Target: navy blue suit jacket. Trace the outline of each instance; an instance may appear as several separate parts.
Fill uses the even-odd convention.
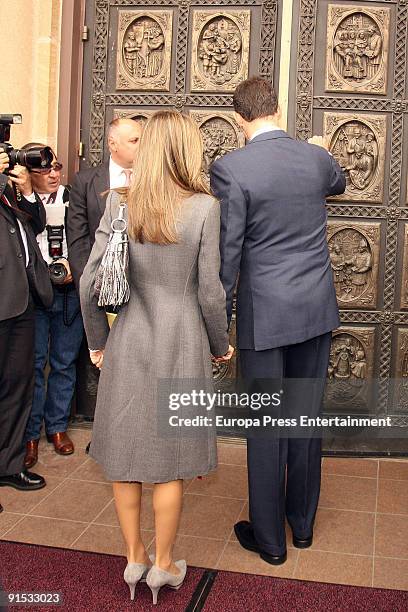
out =
[[[325,197],[343,193],[345,189],[345,176],[338,163],[324,148],[293,139],[284,130],[275,130],[257,136],[243,148],[235,150],[216,161],[211,168],[211,185],[214,195],[221,201],[221,277],[227,297],[227,314],[230,322],[234,289],[239,274],[237,294],[237,336],[239,348],[261,350],[299,343],[337,328],[340,322],[326,235],[327,214]]]

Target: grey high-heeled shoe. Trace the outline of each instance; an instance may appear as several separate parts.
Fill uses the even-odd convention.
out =
[[[180,569],[180,573],[176,575],[166,571],[154,565],[152,566],[147,575],[146,582],[152,592],[153,600],[153,605],[157,604],[158,593],[161,587],[166,585],[176,590],[181,587],[186,575],[187,567],[185,560],[180,560],[175,562],[175,565]]]
[[[128,563],[124,571],[123,576],[125,581],[128,585],[130,590],[131,600],[134,600],[136,586],[139,581],[146,579],[147,574],[150,568],[148,565],[141,563]],[[150,555],[149,557],[152,563],[154,562],[154,555]]]

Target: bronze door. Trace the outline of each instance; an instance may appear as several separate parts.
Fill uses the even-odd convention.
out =
[[[408,397],[406,393],[408,370],[408,202],[407,193],[408,137],[407,49],[408,3],[404,0],[370,1],[296,0],[294,4],[292,43],[290,129],[298,138],[306,139],[314,134],[324,134],[332,152],[346,170],[347,182],[346,194],[329,202],[328,237],[337,295],[341,311],[342,327],[334,333],[329,378],[345,393],[329,398],[328,409],[364,412],[372,409],[391,416],[395,425],[408,426]],[[401,379],[393,384],[389,379]]]
[[[82,140],[85,145],[81,164],[96,165],[102,162],[106,154],[105,145],[106,126],[114,116],[147,116],[155,110],[169,107],[193,113],[200,125],[204,124],[204,137],[208,143],[207,154],[210,158],[243,143],[231,118],[232,92],[238,83],[253,74],[259,74],[276,81],[278,64],[275,60],[279,27],[278,0],[253,0],[237,1],[229,0],[194,2],[187,0],[148,0],[142,3],[138,0],[87,0],[86,21],[89,31],[89,38],[84,50],[84,87],[82,117]]]
[[[304,140],[314,134],[325,134],[334,155],[347,170],[347,193],[329,202],[328,237],[338,300],[341,309],[342,329],[335,330],[328,378],[336,383],[334,394],[328,389],[326,411],[365,413],[371,408],[393,417],[394,424],[408,425],[408,294],[408,117],[407,68],[408,0],[260,0],[208,2],[149,0],[87,0],[87,19],[90,35],[84,54],[84,88],[82,117],[83,165],[97,165],[106,157],[105,138],[107,124],[114,116],[147,116],[154,110],[171,107],[191,113],[203,129],[207,163],[244,142],[231,117],[231,93],[238,81],[257,73],[271,79],[278,90],[280,62],[284,69],[285,57],[280,57],[282,14],[292,10],[288,119],[288,133]],[[224,389],[235,378],[236,362],[214,372]],[[402,380],[393,386],[389,380],[397,378]]]
[[[244,143],[244,139],[232,118],[232,93],[237,84],[249,76],[259,74],[277,82],[278,63],[276,57],[280,13],[277,0],[252,0],[240,1],[225,0],[201,2],[156,0],[88,0],[86,22],[89,29],[89,38],[84,51],[84,89],[82,115],[82,140],[85,145],[80,167],[100,164],[106,157],[105,137],[108,124],[113,117],[146,117],[157,109],[172,108],[190,113],[201,127],[205,145],[205,161],[207,166],[216,158]],[[213,374],[221,389],[232,386],[236,371],[236,358],[231,364],[216,366]],[[230,342],[235,341],[235,327]]]

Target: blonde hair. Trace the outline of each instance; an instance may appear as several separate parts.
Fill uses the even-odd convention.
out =
[[[210,193],[202,177],[203,144],[198,126],[191,118],[175,111],[157,111],[150,117],[145,126],[134,165],[133,178],[128,197],[128,229],[130,237],[142,243],[146,241],[159,244],[170,244],[179,242],[176,227],[177,216],[184,196],[195,193]]]

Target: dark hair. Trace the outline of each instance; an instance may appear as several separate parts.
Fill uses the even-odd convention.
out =
[[[233,99],[234,110],[244,119],[249,122],[259,118],[276,114],[278,107],[278,101],[276,93],[271,84],[266,79],[259,77],[252,77],[239,84],[234,92]]]

